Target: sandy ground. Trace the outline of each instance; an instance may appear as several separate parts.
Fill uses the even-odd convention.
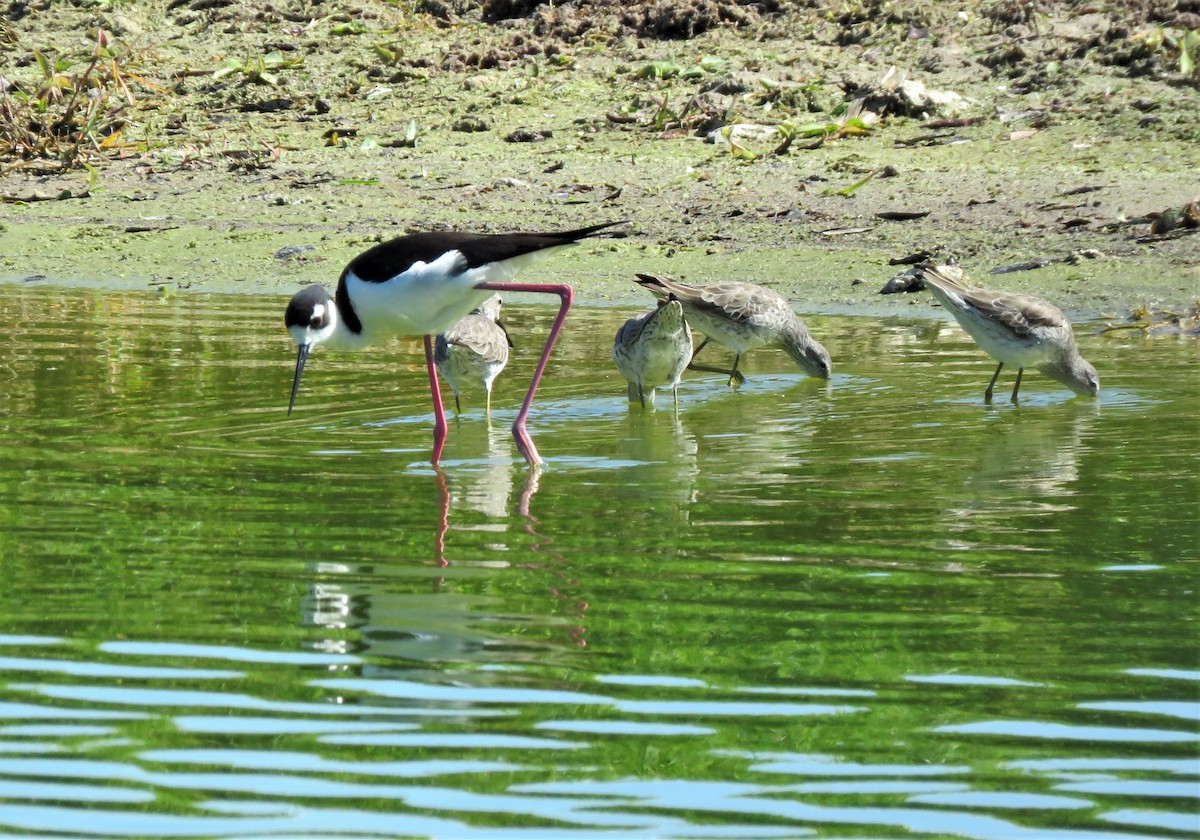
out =
[[[0,143],[0,277],[11,281],[288,294],[304,282],[333,282],[346,261],[364,246],[407,231],[444,227],[496,231],[569,227],[625,218],[625,237],[593,242],[531,268],[528,277],[573,281],[583,303],[641,301],[632,271],[659,272],[694,281],[733,277],[774,285],[804,310],[910,314],[918,296],[880,298],[876,292],[898,268],[888,263],[915,253],[957,258],[982,285],[1041,293],[1077,315],[1122,318],[1140,307],[1178,311],[1200,300],[1200,232],[1178,221],[1183,206],[1200,197],[1200,75],[1182,73],[1176,39],[1200,22],[1200,4],[937,3],[879,2],[738,5],[682,0],[635,6],[595,2],[549,8],[513,3],[315,3],[292,10],[223,0],[125,1],[72,5],[9,2],[0,33],[0,82],[9,105],[46,87],[38,55],[60,64],[59,76],[104,106],[79,154],[92,169],[63,167],[63,142],[35,154]],[[89,69],[100,29],[107,44],[103,59]],[[705,137],[723,126],[735,142]]]

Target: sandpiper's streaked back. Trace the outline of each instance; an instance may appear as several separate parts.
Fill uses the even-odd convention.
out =
[[[706,338],[696,350],[693,359],[711,338],[736,353],[733,367],[728,370],[690,364],[691,369],[729,373],[731,384],[745,380],[738,368],[742,354],[765,345],[779,346],[809,375],[828,380],[831,372],[831,362],[827,350],[811,336],[806,326],[783,297],[771,289],[744,282],[719,282],[702,285],[691,285],[648,274],[637,274],[638,282],[662,301],[673,295],[682,304],[686,318],[694,329],[705,334]]]
[[[449,329],[437,336],[435,342],[435,362],[439,372],[449,383],[454,394],[456,412],[461,413],[460,392],[467,386],[481,385],[486,393],[486,413],[490,416],[492,385],[495,379],[504,369],[508,361],[511,339],[499,319],[502,301],[499,295],[493,295],[475,310],[458,321]]]
[[[991,401],[995,383],[1005,363],[1017,367],[1018,372],[1011,400],[1016,403],[1024,367],[1033,367],[1081,395],[1096,396],[1099,392],[1099,377],[1094,367],[1079,355],[1070,322],[1060,309],[1050,303],[1029,295],[972,288],[964,283],[961,269],[956,266],[939,266],[924,264],[915,268],[924,283],[967,333],[999,363],[985,393],[985,401]]]
[[[644,407],[647,401],[654,403],[655,387],[666,386],[672,389],[676,405],[678,404],[677,385],[693,354],[693,339],[691,330],[685,319],[681,303],[672,297],[651,311],[628,319],[617,332],[612,349],[613,362],[628,382],[628,393],[630,401],[638,400]]]
[[[447,430],[434,359],[432,336],[446,330],[497,291],[550,293],[560,297],[560,305],[523,404],[512,429],[518,448],[532,465],[542,461],[526,428],[526,419],[545,366],[572,301],[572,288],[564,284],[511,283],[515,271],[541,252],[592,236],[620,222],[609,222],[574,230],[548,233],[478,234],[459,232],[427,232],[404,236],[376,245],[353,259],[344,269],[332,298],[322,286],[311,286],[297,293],[288,304],[284,322],[299,348],[289,408],[291,413],[307,356],[314,347],[323,343],[335,349],[357,349],[393,336],[423,336],[435,417],[432,462],[439,462]]]

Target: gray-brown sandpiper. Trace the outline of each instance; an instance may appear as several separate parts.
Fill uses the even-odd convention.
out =
[[[475,310],[458,321],[447,330],[436,337],[434,357],[439,373],[448,381],[454,394],[456,412],[461,413],[460,395],[465,386],[480,384],[486,392],[486,414],[490,416],[492,384],[507,364],[511,342],[508,334],[500,320],[501,297],[493,295]]]
[[[678,402],[677,389],[678,383],[693,354],[693,339],[691,330],[685,319],[682,304],[672,297],[652,310],[627,320],[617,332],[612,349],[613,362],[628,382],[629,401],[637,400],[643,405],[654,402],[656,386],[671,387],[676,406]]]
[[[973,288],[964,283],[962,270],[956,266],[937,266],[927,263],[915,268],[924,283],[961,326],[999,364],[985,392],[985,402],[991,402],[995,383],[1005,363],[1017,367],[1018,373],[1010,401],[1017,402],[1023,369],[1032,366],[1081,395],[1096,396],[1099,392],[1099,378],[1095,368],[1079,354],[1070,322],[1061,310],[1054,305],[1030,295]]]
[[[694,352],[690,368],[729,374],[729,385],[745,381],[738,368],[742,354],[765,345],[779,346],[809,375],[828,380],[831,372],[831,361],[827,350],[811,336],[806,326],[793,310],[787,300],[773,290],[750,283],[727,281],[701,285],[684,284],[655,275],[637,274],[637,282],[661,300],[673,297],[681,303],[688,322],[707,337]],[[734,351],[735,359],[732,368],[727,370],[694,364],[694,359],[710,339]]]

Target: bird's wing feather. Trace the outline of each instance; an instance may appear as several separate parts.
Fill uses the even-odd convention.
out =
[[[1027,295],[984,291],[973,291],[966,296],[968,303],[993,316],[1016,334],[1022,336],[1028,335],[1036,328],[1056,328],[1069,325],[1065,315],[1055,306],[1039,299]]]
[[[662,301],[672,295],[686,305],[703,312],[710,312],[736,322],[746,322],[752,317],[776,308],[790,309],[785,299],[773,290],[752,284],[729,281],[696,286],[680,283],[656,275],[637,274],[638,282]]]
[[[351,262],[350,269],[365,282],[385,282],[406,271],[418,262],[432,263],[452,251],[462,255],[460,271],[512,259],[545,249],[569,244],[594,235],[621,222],[609,222],[573,230],[545,233],[478,234],[456,231],[421,232],[399,237],[379,244],[362,253]]]
[[[619,329],[614,340],[614,344],[629,346],[637,342],[644,330],[651,320],[650,316],[653,312],[648,312],[638,316],[631,317],[625,321]]]
[[[775,309],[790,309],[785,300],[777,293],[772,290],[752,284],[736,282],[720,282],[704,287],[703,300],[710,305],[713,310],[720,312],[730,319],[737,322],[746,322],[755,316],[761,316]]]
[[[945,274],[936,267],[927,266],[922,268],[922,278],[925,282],[959,298],[966,304],[995,319],[1019,336],[1026,336],[1037,328],[1060,328],[1069,325],[1069,321],[1059,308],[1038,298],[1023,294],[993,291],[970,287]]]
[[[509,345],[507,333],[492,320],[480,315],[467,315],[443,334],[446,344],[466,347],[485,359],[496,360],[507,358]]]

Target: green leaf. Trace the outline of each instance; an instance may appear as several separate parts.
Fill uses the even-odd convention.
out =
[[[47,79],[53,78],[53,71],[50,63],[40,51],[34,49],[34,56],[40,70]]]
[[[223,66],[213,73],[213,79],[220,79],[240,72],[244,72],[244,66],[242,62],[232,57],[227,59]]]
[[[810,137],[825,136],[832,133],[837,130],[836,124],[828,123],[807,123],[795,126],[795,133],[797,137]]]
[[[1187,51],[1181,51],[1179,59],[1179,72],[1186,77],[1192,75],[1196,65],[1193,57]]]
[[[873,171],[864,178],[852,185],[841,190],[837,191],[833,194],[847,197],[851,195],[860,188],[875,178],[877,171]]]
[[[1179,45],[1180,52],[1178,64],[1180,73],[1185,76],[1190,76],[1195,73],[1197,65],[1196,57],[1200,52],[1200,30],[1189,30],[1181,37]]]
[[[668,79],[675,78],[683,72],[683,68],[674,62],[664,61],[662,62],[655,62],[641,68],[637,73],[637,78],[650,79]]]

